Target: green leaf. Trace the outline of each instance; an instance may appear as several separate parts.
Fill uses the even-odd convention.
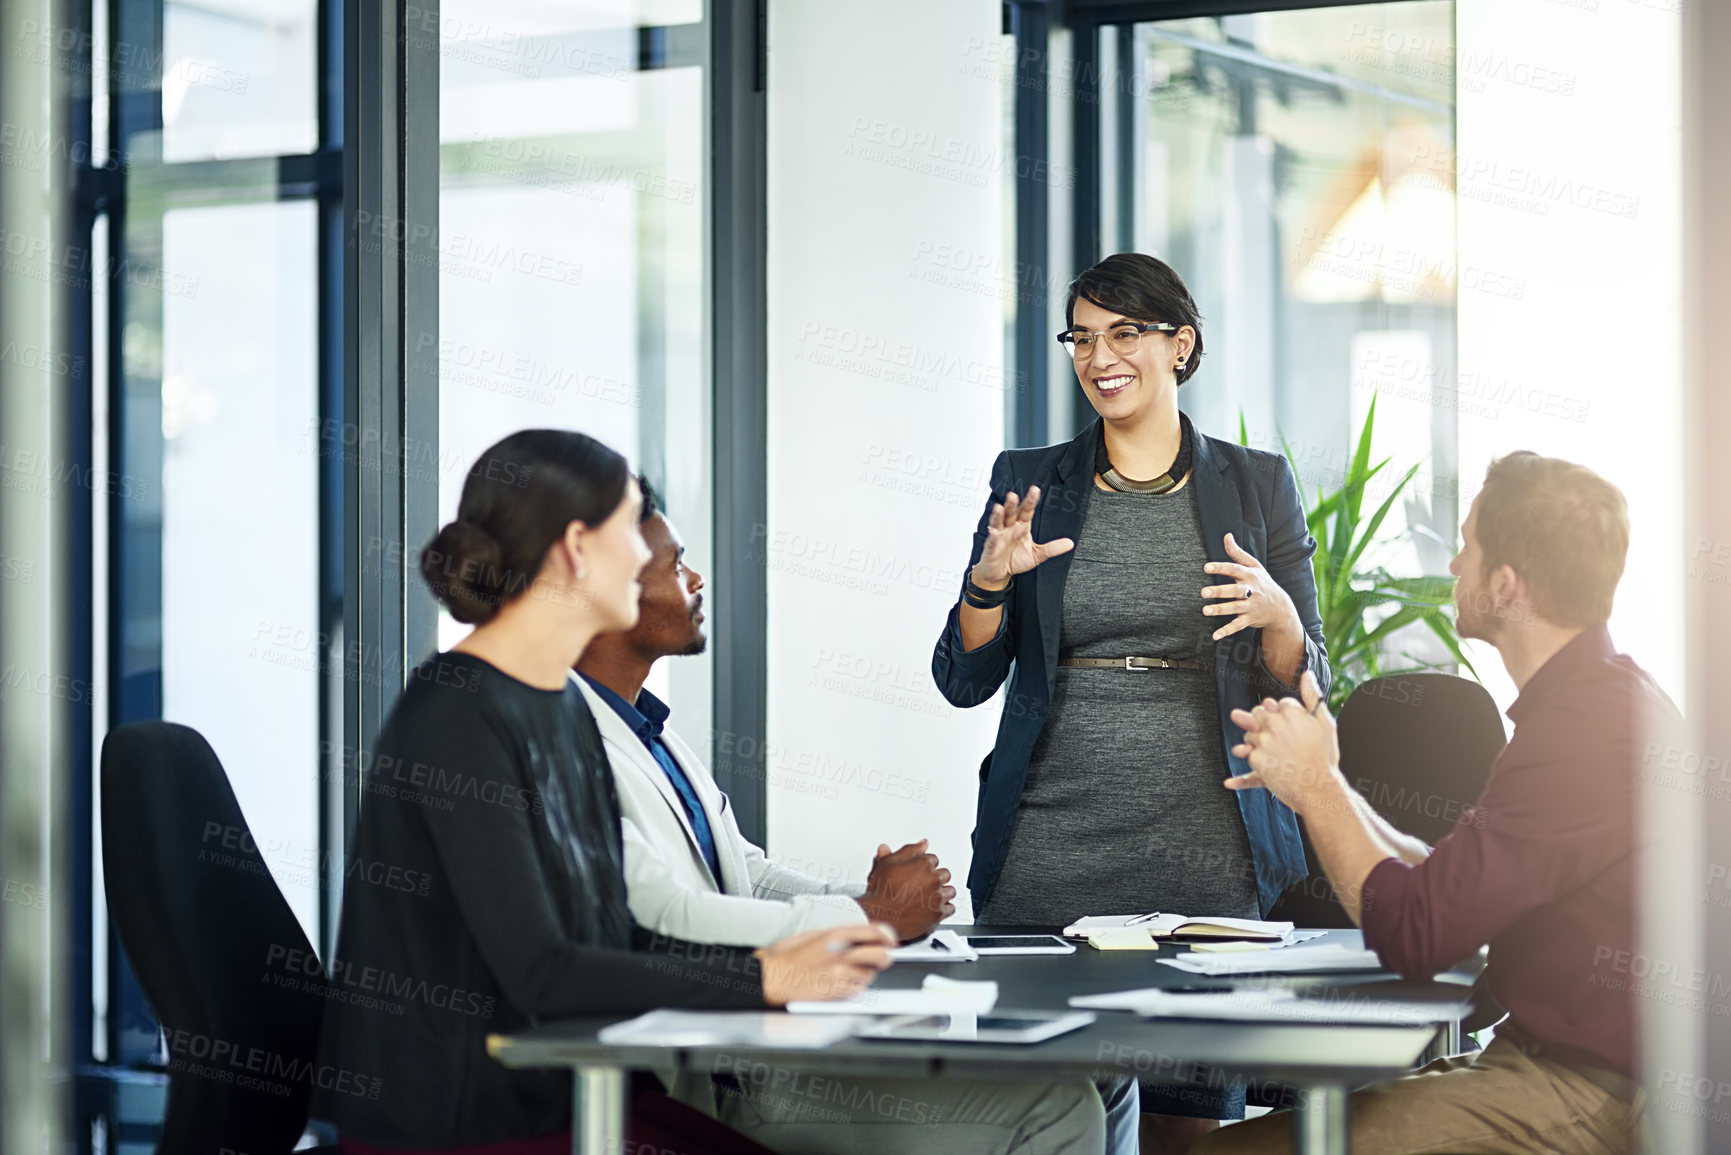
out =
[[[1299,481],[1298,490],[1309,531],[1317,543],[1312,562],[1319,614],[1327,643],[1332,679],[1329,705],[1337,711],[1356,687],[1391,666],[1404,663],[1410,668],[1442,668],[1439,664],[1409,655],[1383,652],[1391,636],[1419,621],[1441,640],[1456,668],[1477,677],[1462,651],[1452,620],[1454,578],[1445,575],[1395,576],[1381,565],[1367,565],[1395,503],[1405,494],[1422,463],[1409,467],[1367,519],[1363,517],[1363,498],[1371,482],[1392,466],[1392,458],[1373,463],[1369,457],[1374,437],[1375,401],[1374,397],[1340,484],[1329,491],[1319,482],[1311,495]],[[1301,470],[1283,434],[1280,444],[1297,482]],[[1247,442],[1247,421],[1240,409],[1240,442]],[[1381,616],[1373,627],[1365,620],[1374,613]],[[1424,526],[1412,528],[1415,538],[1427,532]]]
[[[1376,395],[1373,391],[1362,431],[1349,475],[1349,491],[1351,479],[1360,478],[1367,481],[1370,475],[1367,471],[1370,453],[1375,415]],[[1362,486],[1362,480],[1357,491],[1350,499],[1352,519],[1355,523],[1359,517]]]
[[[1239,444],[1245,447],[1249,446],[1247,427],[1244,411],[1240,406],[1239,421]]]
[[[1386,588],[1403,597],[1415,601],[1425,601],[1444,606],[1452,602],[1455,580],[1452,576],[1429,575],[1409,578],[1396,578],[1380,570],[1375,581],[1378,588]]]
[[[1317,536],[1324,528],[1328,520],[1340,503],[1341,493],[1337,491],[1324,497],[1319,494],[1318,503],[1307,515],[1307,527],[1313,536]],[[1319,535],[1318,540],[1322,540]]]
[[[1350,550],[1344,564],[1348,568],[1355,566],[1380,527],[1387,514],[1420,467],[1420,463],[1412,466],[1396,485],[1366,525],[1358,540]]]
[[[1427,608],[1419,606],[1402,606],[1373,629],[1350,642],[1341,652],[1341,657],[1345,658],[1364,651],[1378,641],[1399,629],[1422,619],[1427,614]]]
[[[1439,613],[1424,618],[1425,623],[1447,648],[1458,664],[1466,668],[1476,680],[1478,676],[1470,660],[1466,657],[1460,644],[1453,623]]]
[[[1330,556],[1329,572],[1332,580],[1337,581],[1348,568],[1347,556],[1352,550],[1359,523],[1363,493],[1368,482],[1389,463],[1386,459],[1372,468],[1369,459],[1375,415],[1375,399],[1373,395],[1356,451],[1343,480],[1339,502],[1335,510],[1335,525],[1329,550]]]
[[[1365,593],[1348,588],[1341,596],[1331,600],[1323,617],[1324,636],[1332,647],[1349,641],[1352,633],[1362,628]]]

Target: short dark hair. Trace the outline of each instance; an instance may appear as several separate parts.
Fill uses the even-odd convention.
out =
[[[649,519],[662,512],[656,492],[647,478],[644,474],[638,473],[635,478],[642,501],[640,516],[640,525],[646,524]]]
[[[1599,625],[1609,619],[1616,589],[1625,567],[1630,531],[1626,500],[1618,488],[1583,465],[1519,450],[1491,462],[1479,494],[1475,531],[1486,573],[1506,563],[1525,580],[1534,595],[1534,611],[1547,622],[1568,627]]]
[[[422,553],[421,572],[434,593],[459,623],[482,624],[533,584],[548,550],[573,520],[597,527],[618,509],[631,476],[625,457],[582,432],[536,428],[511,434],[485,451],[468,474],[460,499],[457,519],[443,527]]]
[[[1150,323],[1165,322],[1192,328],[1196,338],[1184,368],[1176,377],[1180,386],[1195,374],[1203,354],[1201,318],[1194,299],[1180,276],[1166,262],[1142,253],[1127,252],[1110,255],[1076,277],[1069,285],[1066,307],[1066,325],[1073,328],[1075,304],[1080,298],[1129,318]]]

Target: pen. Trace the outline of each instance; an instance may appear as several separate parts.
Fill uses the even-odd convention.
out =
[[[1160,912],[1152,912],[1147,914],[1134,917],[1123,925],[1130,926],[1149,921],[1160,917]]]
[[[934,934],[929,940],[928,944],[931,948],[942,951],[949,951],[950,947],[942,940]]]

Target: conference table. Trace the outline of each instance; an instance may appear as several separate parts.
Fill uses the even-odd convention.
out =
[[[1297,1155],[1344,1155],[1348,1150],[1348,1094],[1356,1086],[1401,1075],[1425,1060],[1459,1050],[1458,1021],[1436,1026],[1333,1025],[1144,1018],[1124,1011],[1100,1011],[1095,1023],[1033,1046],[847,1039],[820,1049],[611,1045],[598,1042],[597,1031],[625,1017],[573,1019],[489,1038],[489,1053],[509,1067],[568,1068],[574,1072],[573,1152],[577,1155],[623,1155],[628,1070],[715,1074],[759,1071],[832,1078],[868,1077],[1043,1081],[1122,1077],[1181,1084],[1196,1079],[1199,1066],[1210,1077],[1288,1089]],[[1474,968],[1452,971],[1430,982],[1406,982],[1386,972],[1365,971],[1255,978],[1207,978],[1156,963],[1183,947],[1164,946],[1158,951],[1098,951],[1082,943],[1073,955],[990,956],[966,963],[898,963],[878,977],[877,988],[917,988],[928,974],[998,983],[997,1010],[1065,1010],[1070,997],[1144,988],[1293,986],[1305,996],[1460,1003],[1474,980]],[[1052,933],[1049,927],[948,927],[966,935]],[[1360,932],[1336,930],[1308,944],[1362,948]]]

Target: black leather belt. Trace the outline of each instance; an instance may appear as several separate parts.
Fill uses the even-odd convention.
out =
[[[1210,672],[1213,667],[1188,660],[1157,657],[1127,656],[1122,658],[1095,658],[1075,657],[1062,659],[1056,664],[1061,668],[1107,668],[1137,671],[1160,669],[1180,669]]]

